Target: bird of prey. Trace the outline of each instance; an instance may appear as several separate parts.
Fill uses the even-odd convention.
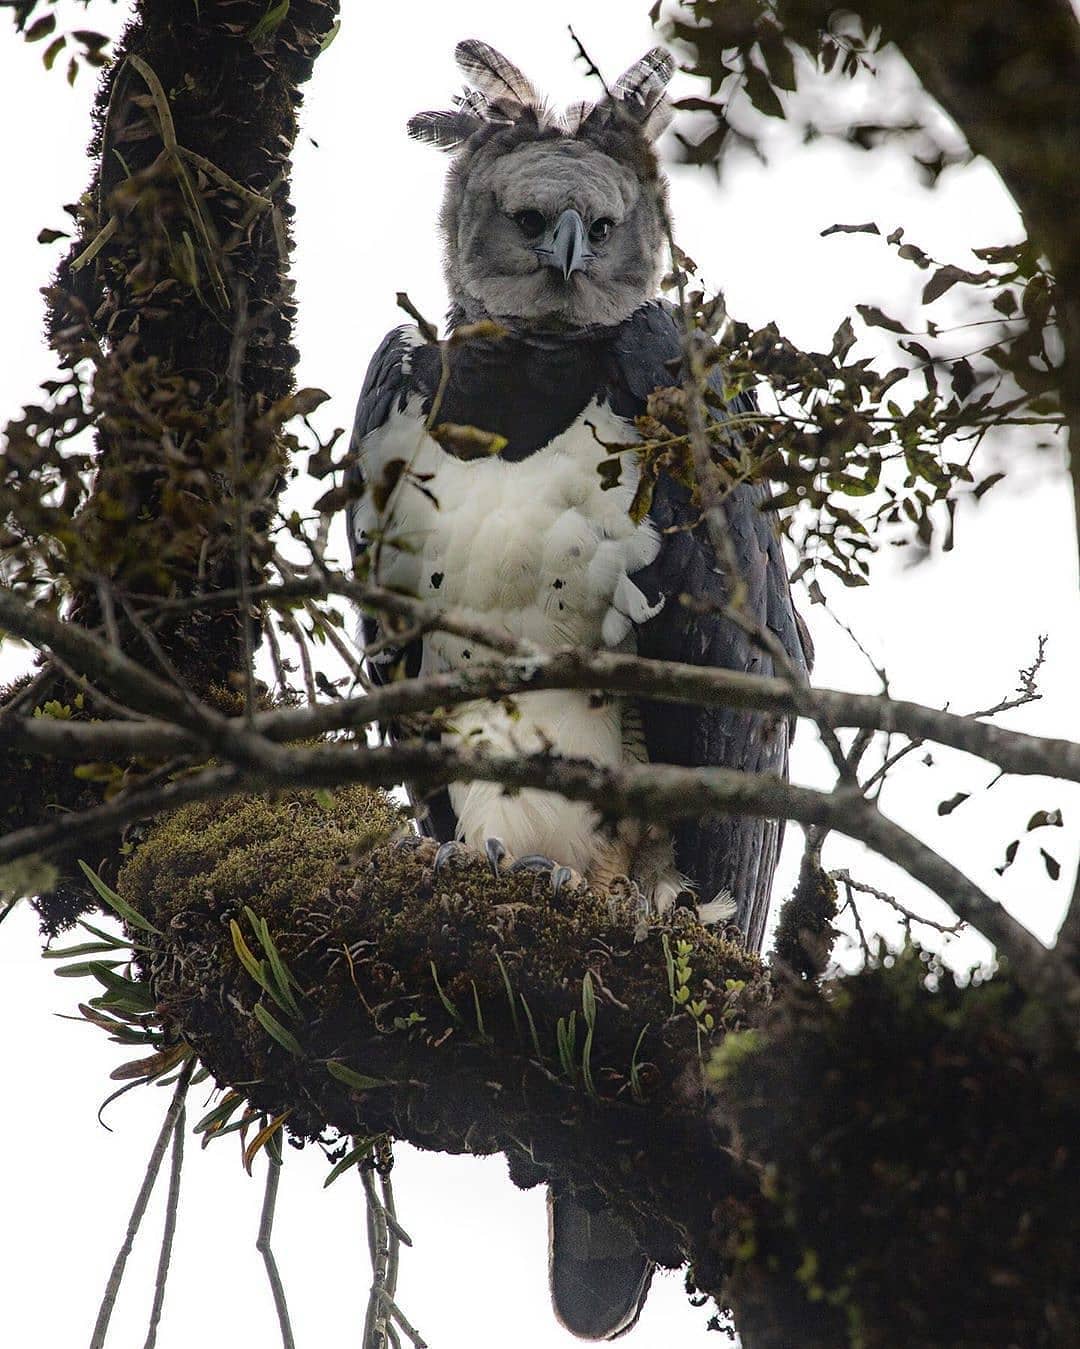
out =
[[[759,508],[768,490],[763,484],[734,484],[723,499],[724,558],[717,557],[696,496],[682,474],[656,469],[647,514],[634,507],[643,469],[632,450],[618,453],[619,475],[610,474],[611,445],[631,446],[652,391],[678,384],[684,340],[677,311],[657,297],[668,233],[666,187],[652,144],[671,116],[664,93],[674,64],[663,48],[652,49],[594,102],[556,114],[517,67],[481,41],[468,40],[455,51],[468,85],[449,110],[419,113],[408,123],[411,136],[452,153],[440,223],[455,340],[439,343],[417,327],[398,327],[387,336],[370,362],[355,420],[350,471],[358,496],[349,510],[349,533],[357,573],[544,648],[606,649],[769,675],[778,662],[803,674],[806,657],[775,525]],[[496,783],[458,782],[422,803],[421,827],[444,843],[436,864],[460,843],[486,850],[494,866],[549,868],[557,887],[572,867],[598,886],[628,875],[659,912],[689,893],[705,915],[733,916],[751,949],[760,946],[781,831],[778,821],[710,815],[659,828],[630,823],[604,829],[594,808],[538,789],[504,794]],[[758,713],[557,691],[530,691],[507,705],[482,700],[456,708],[442,741],[514,756],[543,751],[611,766],[640,761],[786,773],[790,724]],[[613,1338],[635,1324],[653,1271],[627,1227],[586,1192],[564,1190],[550,1197],[551,1281],[555,1311],[566,1328],[587,1339]],[[374,619],[364,618],[374,678],[463,670],[493,654],[475,641],[431,631],[396,648]],[[736,585],[738,571],[742,622],[724,613]],[[715,366],[709,379],[721,407],[723,378]],[[735,411],[754,405],[740,394]]]

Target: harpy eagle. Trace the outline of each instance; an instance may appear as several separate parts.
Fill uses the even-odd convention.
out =
[[[745,589],[742,626],[723,615],[732,582],[714,551],[691,489],[664,470],[657,477],[646,517],[631,511],[640,472],[634,456],[623,452],[618,483],[598,471],[611,449],[639,439],[635,424],[653,391],[679,383],[682,333],[674,310],[656,297],[666,242],[666,185],[651,144],[670,118],[664,91],[674,69],[669,53],[653,48],[597,101],[556,115],[518,68],[485,44],[471,39],[455,51],[469,85],[450,110],[420,113],[408,123],[411,136],[453,153],[440,220],[453,331],[472,324],[463,340],[441,345],[408,325],[390,332],[370,362],[355,418],[350,473],[367,487],[349,510],[349,532],[356,569],[371,580],[457,610],[542,647],[615,648],[647,657],[771,674],[777,641],[796,670],[805,670],[805,652],[775,525],[759,508],[767,488],[743,483],[730,490],[722,506],[730,549]],[[777,821],[713,815],[662,828],[625,824],[613,833],[589,806],[534,789],[505,796],[496,783],[456,783],[421,804],[420,827],[444,843],[437,864],[458,844],[486,849],[493,865],[551,868],[556,887],[571,867],[601,886],[625,874],[661,912],[689,891],[707,914],[733,914],[752,949],[761,941],[781,832]],[[693,707],[561,690],[517,696],[514,709],[483,701],[457,708],[442,740],[516,756],[541,750],[610,765],[645,761],[786,773],[790,726],[785,720],[719,707]],[[653,1271],[628,1228],[587,1193],[564,1191],[550,1195],[550,1276],[555,1311],[567,1329],[585,1338],[612,1338],[634,1325]],[[434,631],[394,651],[365,617],[365,642],[379,642],[368,664],[376,678],[457,670],[491,655],[476,643]],[[469,436],[429,435],[443,424],[489,433],[499,452],[478,454]]]

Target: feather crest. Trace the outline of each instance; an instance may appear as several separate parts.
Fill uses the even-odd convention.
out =
[[[455,57],[460,68],[467,78],[491,100],[508,98],[523,106],[539,107],[542,101],[536,89],[520,69],[489,45],[477,39],[469,39],[459,42],[455,50]]]
[[[674,73],[675,67],[673,57],[663,47],[654,47],[624,72],[612,87],[612,95],[617,101],[631,106],[637,115],[643,119],[650,114],[663,94]]]
[[[407,130],[410,137],[424,143],[431,144],[442,150],[451,150],[458,147],[483,125],[482,119],[465,107],[447,111],[426,111],[415,115],[407,122]]]

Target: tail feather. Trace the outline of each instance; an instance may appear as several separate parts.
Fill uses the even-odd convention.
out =
[[[639,1249],[630,1229],[608,1209],[593,1210],[573,1195],[549,1193],[549,1271],[552,1300],[556,1316],[568,1331],[587,1340],[613,1339],[630,1329],[638,1319],[648,1291],[655,1266]]]

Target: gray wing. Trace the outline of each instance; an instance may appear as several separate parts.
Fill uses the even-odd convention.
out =
[[[649,514],[663,541],[657,558],[632,578],[651,604],[664,597],[663,609],[637,629],[638,652],[644,656],[768,675],[778,673],[771,658],[743,629],[722,615],[730,588],[687,487],[665,472],[659,475]],[[736,900],[736,917],[751,950],[760,947],[782,832],[781,821],[713,814],[679,822],[674,830],[676,864],[695,884],[703,902],[726,889]],[[699,707],[643,701],[642,710],[649,760],[685,766],[721,766],[750,772],[786,775],[792,725],[789,719],[723,707]],[[808,645],[792,603],[787,571],[774,521],[759,509],[769,489],[763,485],[741,485],[729,495],[723,507],[739,573],[747,588],[745,616],[774,635],[801,676],[809,668]],[[627,334],[620,363],[625,402],[637,402],[641,411],[651,389],[677,380],[671,362],[678,360],[680,341],[675,319],[667,306],[651,305],[639,313],[636,330]],[[754,406],[751,396],[740,394],[731,411],[741,411]],[[709,382],[721,394],[722,375],[717,371]]]
[[[351,463],[346,472],[346,483],[362,488],[364,484],[359,448],[364,437],[383,425],[393,409],[404,410],[411,393],[429,394],[428,381],[414,373],[413,358],[417,348],[412,336],[415,330],[403,325],[391,331],[379,345],[368,366],[357,407],[350,444]],[[399,647],[380,644],[379,652],[364,662],[374,682],[386,683],[402,674],[411,678],[420,674],[422,655],[421,639],[415,639]],[[412,797],[422,831],[444,842],[455,838],[457,822],[444,788],[422,801]],[[370,543],[364,531],[365,501],[363,495],[348,510],[348,534],[354,572],[365,576]],[[361,636],[366,649],[384,637],[377,618],[366,612],[361,617]],[[386,733],[393,736],[395,728],[389,726]]]

